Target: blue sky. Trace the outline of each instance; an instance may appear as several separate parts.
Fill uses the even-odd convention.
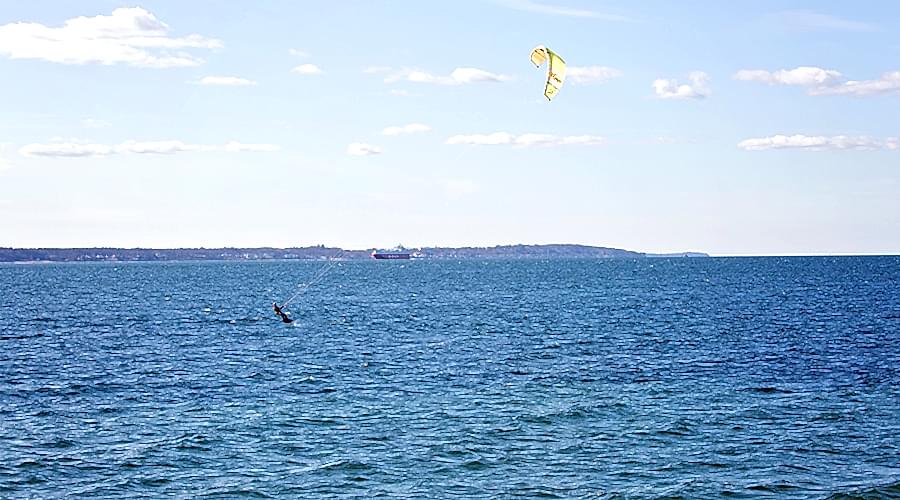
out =
[[[0,15],[0,246],[30,247],[59,246],[190,247],[335,245],[348,248],[576,243],[658,252],[696,250],[718,255],[900,253],[900,4],[885,2],[620,2],[520,0],[274,2],[163,1],[135,3],[88,0],[79,2],[6,2]],[[529,63],[530,50],[541,43],[564,57],[570,70],[560,94],[550,103],[542,95],[546,70]]]

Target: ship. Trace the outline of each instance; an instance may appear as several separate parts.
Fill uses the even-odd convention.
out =
[[[371,256],[376,259],[411,259],[411,253],[406,249],[401,246],[403,245],[399,245],[393,249],[383,250],[372,250]]]

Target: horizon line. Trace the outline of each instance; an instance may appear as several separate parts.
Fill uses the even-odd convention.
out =
[[[513,243],[509,244],[479,245],[454,246],[426,245],[403,248],[411,250],[433,248],[455,249],[476,248],[481,248],[485,249],[503,247],[522,246],[539,247],[546,246],[576,246],[594,248],[603,248],[631,252],[648,255],[657,255],[702,254],[712,257],[821,257],[884,256],[900,256],[900,251],[877,252],[830,252],[826,251],[804,252],[768,253],[713,253],[695,250],[658,252],[632,250],[611,246],[577,243]],[[0,249],[15,250],[45,250],[108,249],[135,250],[187,250],[194,249],[205,250],[228,249],[245,249],[249,250],[266,249],[280,250],[293,249],[311,249],[319,247],[326,249],[336,249],[352,252],[365,252],[381,248],[382,247],[350,248],[345,248],[335,245],[315,244],[304,246],[192,246],[168,247],[96,245],[90,246],[30,246],[26,247],[0,246]]]

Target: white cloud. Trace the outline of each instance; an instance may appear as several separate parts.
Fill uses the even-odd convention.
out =
[[[349,145],[347,149],[347,154],[353,156],[365,156],[376,155],[382,153],[382,149],[376,146],[364,143],[354,142]]]
[[[883,74],[879,79],[858,81],[850,80],[830,86],[811,89],[809,94],[816,95],[847,95],[862,96],[885,95],[900,95],[900,70]]]
[[[230,86],[250,86],[258,84],[255,81],[240,77],[230,76],[206,76],[195,82],[191,82],[201,85]]]
[[[587,135],[575,136],[558,136],[549,134],[529,133],[516,135],[505,132],[496,132],[489,134],[456,135],[448,138],[444,143],[450,145],[508,145],[521,147],[536,146],[590,145],[603,145],[608,143],[604,137]]]
[[[114,149],[109,146],[98,144],[87,144],[81,143],[61,142],[63,143],[39,144],[31,144],[23,146],[19,149],[19,153],[24,156],[37,157],[79,157],[106,156],[112,153]]]
[[[695,99],[708,97],[710,93],[708,86],[708,75],[700,71],[696,71],[689,74],[690,84],[681,84],[676,80],[658,79],[653,82],[653,87],[657,97],[665,99]]]
[[[623,72],[617,69],[603,66],[590,66],[584,67],[572,66],[567,68],[566,79],[578,84],[583,83],[605,82],[613,78],[622,76]]]
[[[846,80],[840,72],[816,67],[799,67],[791,70],[780,70],[772,72],[761,70],[742,70],[737,72],[734,77],[739,80],[750,81],[758,81],[774,85],[789,85],[805,87],[809,95],[847,95],[862,96],[885,95],[900,95],[900,71],[884,73],[880,78],[873,80]]]
[[[455,69],[449,76],[438,76],[418,70],[406,69],[402,69],[385,77],[384,82],[389,83],[400,81],[406,81],[418,83],[436,84],[443,85],[457,85],[486,82],[501,82],[511,80],[509,76],[492,73],[478,68],[466,68],[460,67]]]
[[[816,151],[835,150],[869,150],[884,149],[893,150],[900,149],[900,138],[890,138],[881,140],[864,136],[847,136],[843,135],[833,136],[809,136],[798,134],[789,136],[783,135],[778,135],[767,137],[746,139],[738,143],[739,148],[750,151],[755,151],[777,149],[795,149]]]
[[[294,67],[291,71],[295,73],[306,75],[319,75],[324,73],[317,65],[307,63]]]
[[[278,146],[267,144],[244,144],[231,141],[223,146],[214,145],[190,144],[178,140],[156,141],[146,141],[142,142],[131,140],[115,145],[96,144],[72,141],[70,140],[40,144],[36,143],[23,146],[18,150],[21,155],[29,157],[67,157],[71,158],[86,157],[104,157],[116,154],[170,154],[199,151],[204,152],[265,152],[278,150]]]
[[[454,84],[464,84],[482,82],[501,82],[511,79],[508,76],[497,74],[476,68],[457,68],[451,73],[450,78]]]
[[[419,123],[413,123],[402,126],[390,126],[383,129],[382,134],[388,136],[395,136],[403,134],[409,134],[427,132],[431,130],[429,126]]]
[[[473,145],[500,145],[513,144],[515,140],[515,136],[505,132],[497,132],[489,134],[456,135],[448,138],[444,143],[454,145],[464,144]]]
[[[105,65],[126,64],[134,66],[159,68],[197,66],[204,61],[188,53],[183,49],[215,49],[223,46],[221,41],[194,34],[178,38],[168,36],[169,27],[143,8],[116,8],[111,15],[100,15],[93,17],[79,17],[67,20],[62,27],[50,27],[37,23],[18,22],[0,26],[0,53],[14,59],[39,59],[62,64],[101,64]]]
[[[773,85],[823,86],[838,81],[841,77],[841,73],[833,70],[828,70],[816,67],[801,66],[791,70],[780,70],[773,72],[762,70],[740,70],[735,75],[735,79],[746,81],[758,81]]]
[[[618,15],[608,14],[590,10],[572,8],[540,3],[530,0],[498,0],[499,4],[519,10],[552,15],[581,18],[586,18],[610,21],[624,21],[628,20],[626,17]]]
[[[513,144],[517,146],[550,146],[562,140],[551,134],[526,133],[515,137],[513,140]]]
[[[608,143],[607,139],[601,136],[582,135],[580,136],[569,136],[563,137],[558,141],[553,144],[555,145],[604,145]]]
[[[866,32],[877,31],[881,28],[874,24],[850,20],[836,16],[808,10],[791,10],[777,13],[771,16],[779,23],[788,28],[800,30],[828,30],[847,31]]]
[[[307,52],[302,50],[292,48],[290,49],[289,50],[289,54],[293,56],[304,58],[307,58],[311,55]]]

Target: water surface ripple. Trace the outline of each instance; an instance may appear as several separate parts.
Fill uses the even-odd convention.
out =
[[[900,497],[900,257],[818,257],[536,261],[470,261],[344,262],[292,306],[295,324],[282,325],[269,309],[272,298],[284,298],[323,265],[317,262],[133,263],[0,265],[0,498],[222,497],[529,497],[570,498],[718,497],[865,498]]]

